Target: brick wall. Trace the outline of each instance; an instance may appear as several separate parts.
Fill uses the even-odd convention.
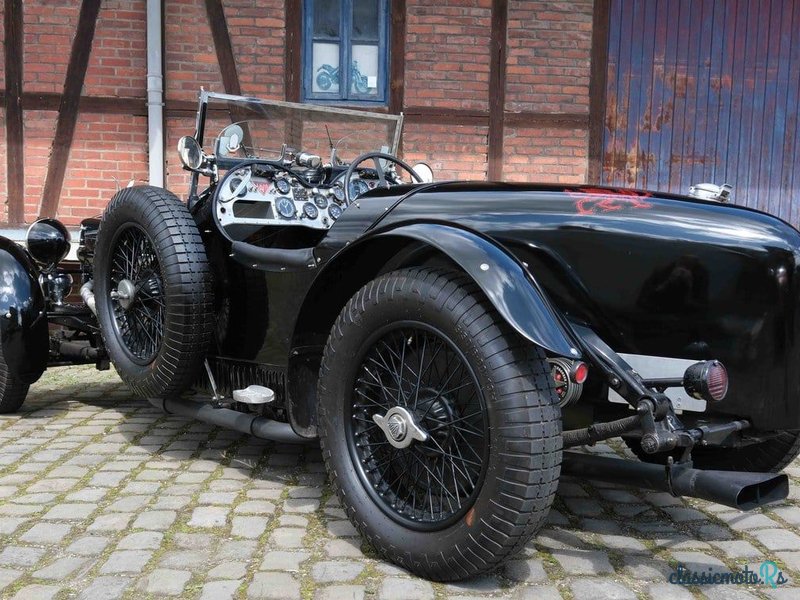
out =
[[[118,179],[124,186],[131,177],[140,182],[147,179],[147,127],[145,118],[126,115],[97,114],[81,111],[78,116],[59,207],[58,216],[70,225],[78,224],[82,218],[99,214],[115,191]],[[135,98],[145,99],[146,92],[145,0],[103,0],[98,18],[94,40],[82,93],[88,96]],[[72,43],[78,20],[80,2],[53,3],[46,0],[25,0],[23,11],[24,35],[23,88],[24,92],[62,93]],[[24,159],[25,163],[24,212],[26,222],[31,222],[38,216],[58,115],[56,110],[26,110],[24,114]],[[0,220],[7,221],[7,190],[5,177],[0,185]],[[0,131],[0,155],[5,158],[6,134],[4,124]]]
[[[145,97],[145,85],[147,64],[146,41],[146,0],[103,0],[96,27],[91,54],[84,83],[83,94],[91,96]],[[63,78],[59,83],[63,86]]]
[[[468,3],[461,0],[448,0],[433,3],[425,0],[412,0],[407,3],[407,20],[405,82],[405,101],[407,105],[488,110],[489,58],[489,46],[491,23],[491,0],[477,0]]]
[[[568,2],[513,0],[509,2],[506,101],[506,110],[512,112],[531,111],[543,113],[586,114],[588,122],[591,37],[593,4],[592,0],[575,0]],[[504,148],[507,157],[503,177],[508,180],[577,183],[586,181],[588,165],[588,130],[506,126]]]
[[[405,125],[403,139],[403,156],[405,160],[412,163],[422,161],[430,165],[437,177],[447,179],[483,180],[486,176],[488,126],[461,126],[421,124],[411,123]]]
[[[166,0],[164,26],[166,43],[165,56],[166,74],[165,86],[166,100],[196,98],[199,89],[202,85],[207,89],[222,91],[222,81],[203,0]]]
[[[48,160],[55,131],[57,113],[50,111],[26,111],[23,124],[25,173],[24,180],[25,201],[24,210],[26,222],[30,222],[37,217],[47,169]]]
[[[574,0],[570,2],[559,2],[520,0],[512,0],[509,4],[506,103],[507,110],[516,112],[526,110],[545,112],[581,112],[588,113],[591,37],[593,1],[589,0]]]
[[[45,0],[33,0],[23,3],[24,48],[23,77],[23,90],[33,92],[47,92],[60,93],[63,88],[65,75],[69,58],[70,48],[78,20],[79,2],[52,3]]]
[[[587,164],[588,132],[584,129],[544,128],[538,127],[505,127],[504,151],[506,164],[504,171],[504,179],[511,181],[534,181],[568,183],[584,183]]]
[[[285,42],[284,15],[284,0],[225,0],[224,6],[241,88],[243,94],[278,100],[285,100],[284,83],[284,46]]]
[[[64,191],[61,198],[59,217],[69,224],[77,224],[84,218],[100,214],[117,189],[126,186],[131,179],[137,184],[147,183],[148,178],[147,163],[142,159],[146,157],[147,141],[147,119],[143,117],[132,117],[124,115],[83,113],[77,125],[66,172]]]
[[[462,126],[407,121],[403,142],[404,159],[427,161],[441,178],[485,179],[487,171],[488,118],[474,115],[488,115],[491,18],[491,0],[407,0],[404,106],[468,111],[474,116]],[[506,112],[587,114],[592,14],[592,1],[548,2],[541,0],[509,0],[508,15]],[[119,185],[147,180],[147,118],[80,111],[58,214],[71,225],[88,215],[99,213]],[[103,0],[83,92],[88,96],[146,99],[145,0]],[[284,0],[223,0],[241,88],[244,94],[284,100]],[[199,88],[224,91],[203,0],[165,0],[166,70],[166,102],[195,101]],[[586,180],[588,132],[582,128],[506,124],[504,179],[574,183]],[[80,0],[26,0],[24,4],[24,91],[61,93],[78,15]],[[25,111],[25,217],[28,222],[37,216],[57,115],[55,111]],[[167,118],[167,186],[183,197],[188,176],[180,168],[174,151],[179,136],[192,132],[195,119],[189,114]],[[5,177],[0,177],[0,222],[7,216]],[[5,122],[0,110],[0,156],[5,156]],[[4,74],[0,68],[0,86],[4,87]]]

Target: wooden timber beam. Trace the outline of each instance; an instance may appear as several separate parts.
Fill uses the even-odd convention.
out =
[[[497,180],[502,179],[505,106],[507,36],[508,20],[508,0],[493,0],[491,14],[490,56],[489,69],[489,97],[488,170],[487,174],[489,180]]]
[[[550,113],[542,112],[527,111],[523,112],[505,112],[504,126],[525,127],[535,127],[561,129],[587,129],[589,126],[589,115],[585,113]]]
[[[23,24],[21,0],[4,0],[4,18],[5,76],[7,91],[4,96],[6,131],[6,153],[8,210],[7,219],[10,224],[20,224],[24,222],[24,203],[25,199],[24,182],[23,127],[23,111],[21,102],[23,71]]]
[[[82,90],[94,36],[96,23],[100,8],[101,0],[83,0],[80,9],[78,24],[71,51],[59,108],[59,113],[43,191],[40,212],[40,217],[54,217],[57,210],[78,114]]]
[[[389,112],[397,114],[403,111],[404,97],[405,53],[407,9],[406,0],[391,0],[391,16],[389,82]]]
[[[407,122],[418,123],[439,123],[453,125],[487,126],[489,115],[487,111],[419,106],[408,106],[403,109]],[[585,113],[553,113],[530,111],[506,112],[504,118],[504,126],[525,127],[544,127],[568,129],[587,129],[589,125],[589,116]],[[147,116],[147,98],[91,96],[82,96],[80,100],[80,113],[125,114],[133,116]],[[31,92],[24,92],[21,97],[22,110],[58,111],[61,102],[62,95],[57,93]],[[197,109],[197,102],[185,100],[171,100],[165,111],[168,117],[195,116]],[[0,89],[0,104],[5,105],[7,92]],[[371,107],[364,111],[375,112]],[[219,110],[220,114],[225,114],[225,110]]]
[[[487,126],[491,115],[487,111],[420,106],[411,106],[404,109],[404,113],[407,122],[418,123],[439,123],[453,125]],[[524,127],[542,127],[566,129],[587,129],[589,125],[589,116],[585,113],[555,113],[530,111],[505,112],[503,119],[504,126]]]
[[[229,32],[221,0],[206,0],[205,4],[218,61],[220,66],[224,89],[227,94],[241,95],[241,89],[236,66]]]
[[[102,97],[104,96],[81,96],[79,102],[80,112],[106,114],[125,114],[133,116],[147,116],[147,98]],[[38,92],[23,92],[21,96],[21,105],[23,110],[58,111],[62,102],[63,95],[58,93]],[[4,103],[8,95],[6,91],[0,90],[0,102]],[[196,102],[193,108],[196,112]]]
[[[301,0],[285,0],[285,49],[284,54],[285,58],[284,71],[284,93],[286,101],[299,102],[302,76],[301,53],[302,25],[302,7]]]

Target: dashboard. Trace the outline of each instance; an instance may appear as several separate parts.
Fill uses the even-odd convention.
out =
[[[215,205],[216,217],[221,227],[239,229],[242,225],[247,231],[252,226],[299,226],[316,229],[329,229],[342,214],[346,207],[342,176],[337,177],[329,184],[312,187],[289,172],[264,173],[257,167],[245,166],[227,174],[221,181]],[[377,181],[354,175],[350,181],[350,197],[354,199],[377,186]]]

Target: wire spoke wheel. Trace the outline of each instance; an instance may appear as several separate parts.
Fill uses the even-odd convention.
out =
[[[145,365],[153,361],[160,351],[164,336],[165,312],[164,283],[156,251],[146,232],[137,225],[130,225],[120,229],[112,246],[109,274],[114,328],[134,363]]]
[[[212,338],[214,324],[213,279],[202,238],[190,210],[174,195],[165,189],[149,186],[136,186],[120,190],[107,206],[99,226],[93,264],[94,290],[99,328],[109,357],[121,378],[136,396],[147,398],[171,398],[181,394],[192,385],[200,373]]]
[[[348,441],[365,486],[388,515],[406,526],[418,529],[438,529],[446,527],[463,517],[473,505],[484,478],[489,448],[489,427],[485,401],[476,377],[462,352],[443,334],[424,324],[411,322],[393,325],[373,336],[373,343],[367,345],[353,387],[353,400],[348,421]]]
[[[443,581],[468,578],[494,569],[501,561],[517,552],[544,523],[557,487],[561,460],[560,411],[545,353],[539,348],[520,339],[468,276],[444,269],[413,267],[384,274],[360,288],[342,309],[329,335],[320,367],[318,387],[319,435],[330,482],[351,522],[380,555],[423,577]]]

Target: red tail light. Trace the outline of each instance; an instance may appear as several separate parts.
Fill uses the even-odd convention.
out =
[[[571,374],[571,378],[574,383],[583,384],[586,380],[588,376],[589,371],[588,364],[579,361],[574,363]]]
[[[686,392],[695,398],[713,402],[718,402],[724,399],[727,393],[729,384],[727,370],[721,362],[714,360],[710,360],[696,363],[688,368],[684,374],[683,385]]]

